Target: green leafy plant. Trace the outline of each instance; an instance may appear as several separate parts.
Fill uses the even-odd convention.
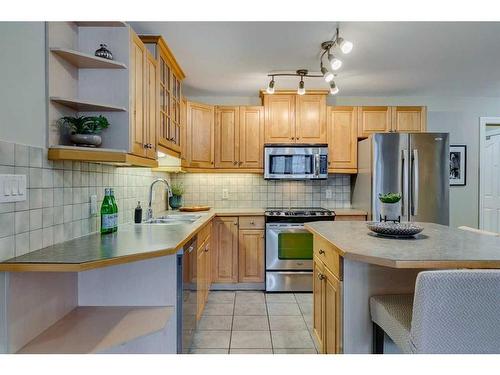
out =
[[[101,115],[99,116],[91,116],[67,117],[63,117],[60,119],[58,121],[59,126],[69,128],[72,134],[99,134],[110,125],[106,117]]]
[[[172,195],[177,196],[181,196],[183,195],[185,190],[183,184],[181,183],[173,183],[171,186]]]
[[[390,192],[385,194],[380,193],[379,196],[379,200],[384,203],[396,203],[400,201],[401,199],[401,195],[398,193],[394,193]]]

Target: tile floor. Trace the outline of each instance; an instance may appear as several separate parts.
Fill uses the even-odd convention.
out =
[[[317,354],[312,335],[312,293],[280,293],[268,294],[258,291],[212,291],[209,295],[208,301],[195,333],[190,353],[197,354]]]

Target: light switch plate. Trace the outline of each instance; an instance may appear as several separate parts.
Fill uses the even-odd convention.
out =
[[[0,177],[0,203],[15,202],[26,201],[27,186],[26,179],[26,175],[20,175],[2,174]]]
[[[97,202],[97,195],[91,195],[90,198],[90,214],[93,216],[97,215],[97,209],[98,211]]]
[[[225,200],[229,199],[229,190],[227,189],[222,189],[222,199]]]
[[[333,197],[333,193],[331,189],[326,189],[326,199],[332,199]]]

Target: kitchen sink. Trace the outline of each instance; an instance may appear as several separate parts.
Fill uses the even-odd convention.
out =
[[[161,225],[172,225],[189,224],[193,223],[199,219],[202,215],[198,215],[190,214],[182,215],[176,214],[178,215],[166,215],[146,220],[142,224],[154,225],[152,224]]]

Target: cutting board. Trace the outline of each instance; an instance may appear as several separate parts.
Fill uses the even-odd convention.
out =
[[[179,207],[179,211],[184,212],[194,212],[203,211],[207,211],[211,208],[208,206],[185,206],[180,208]]]

